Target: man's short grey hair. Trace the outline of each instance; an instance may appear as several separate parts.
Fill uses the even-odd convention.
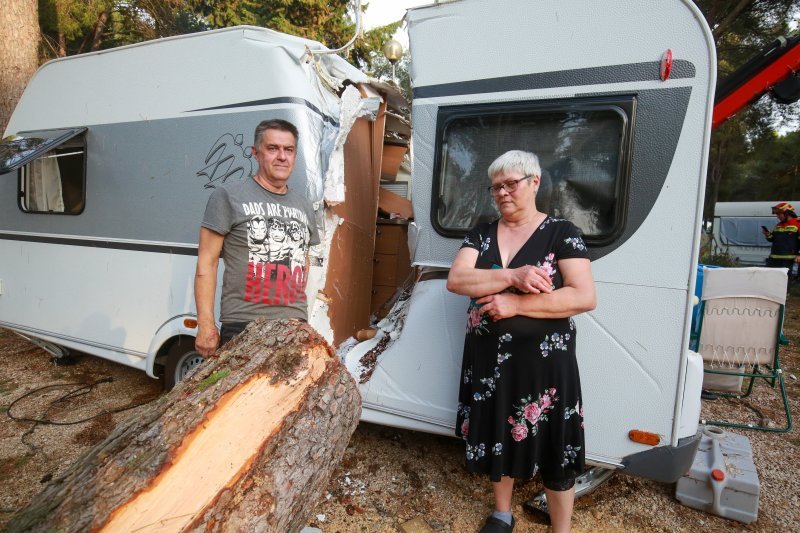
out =
[[[509,174],[513,172],[519,172],[526,176],[534,176],[541,177],[541,168],[538,157],[533,153],[520,150],[512,150],[503,154],[493,161],[488,169],[488,175],[490,179],[499,174]]]
[[[271,129],[288,132],[292,134],[295,140],[296,145],[298,142],[298,131],[295,125],[288,121],[280,119],[268,119],[270,120],[265,120],[259,123],[255,130],[254,137],[254,145],[258,148],[260,148],[264,130],[265,131]]]

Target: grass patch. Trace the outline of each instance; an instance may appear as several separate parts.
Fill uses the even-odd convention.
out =
[[[18,469],[23,467],[30,461],[33,456],[33,454],[27,454],[17,458],[14,462],[14,467]]]
[[[215,372],[208,377],[203,380],[197,385],[197,389],[202,391],[211,386],[215,384],[222,379],[226,377],[230,374],[229,368],[224,370]]]

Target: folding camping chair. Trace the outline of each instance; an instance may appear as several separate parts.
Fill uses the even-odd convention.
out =
[[[750,396],[756,379],[765,379],[773,389],[778,382],[787,422],[786,428],[782,428],[718,421],[701,421],[706,424],[779,432],[788,432],[793,428],[789,405],[779,358],[779,348],[782,343],[782,327],[785,309],[787,286],[787,270],[783,269],[753,267],[749,268],[704,268],[704,278],[701,303],[698,350],[705,362],[704,388],[711,380],[733,382],[734,393],[717,393],[721,396],[740,398]],[[742,378],[750,378],[746,391],[741,393]]]

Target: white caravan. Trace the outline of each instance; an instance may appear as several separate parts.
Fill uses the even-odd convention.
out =
[[[373,339],[340,350],[361,388],[365,421],[452,435],[468,299],[446,292],[445,275],[468,227],[496,214],[485,190],[487,164],[506,149],[521,148],[537,152],[543,162],[542,209],[577,223],[590,246],[598,295],[598,309],[578,317],[578,348],[587,421],[587,459],[594,464],[664,481],[676,480],[691,463],[697,441],[703,363],[687,350],[716,65],[713,38],[700,12],[690,0],[545,1],[541,0],[462,0],[413,9],[407,13],[414,85],[412,194],[415,222],[407,229],[414,274]],[[392,93],[330,58],[317,69],[304,62],[304,47],[316,45],[251,27],[160,41],[49,63],[40,70],[21,100],[6,133],[68,128],[76,136],[62,153],[82,152],[84,197],[71,216],[28,212],[27,168],[0,177],[1,325],[49,342],[111,358],[153,372],[157,357],[189,353],[194,306],[191,289],[197,229],[207,195],[218,140],[235,151],[265,114],[301,122],[300,172],[292,178],[317,204],[326,239],[311,282],[312,324],[337,346],[368,323],[370,297],[385,250],[376,244],[376,201],[383,139],[390,128]],[[349,78],[377,111],[373,117],[356,119],[343,150],[344,183],[327,172],[336,162],[335,138],[355,117],[323,80]],[[236,153],[230,168],[244,168],[232,180],[252,173],[248,158]],[[341,192],[339,203],[334,207],[322,207],[327,191]],[[658,442],[641,443],[633,431],[647,432]]]
[[[397,89],[370,78],[318,43],[257,27],[239,27],[153,41],[111,50],[55,60],[42,66],[28,85],[10,121],[0,151],[0,323],[60,356],[67,349],[83,351],[144,370],[151,376],[165,375],[168,387],[202,359],[193,349],[196,323],[193,287],[199,225],[210,191],[226,181],[250,178],[258,168],[250,147],[255,126],[266,117],[291,120],[300,130],[297,167],[288,184],[313,200],[325,243],[313,251],[312,271],[307,289],[316,326],[333,343],[368,325],[380,162],[388,111],[405,102]],[[392,129],[392,143],[403,143],[403,124]],[[352,301],[328,298],[325,294],[353,294]],[[352,258],[352,250],[365,250],[368,256]],[[356,191],[344,201],[344,190]],[[327,278],[328,269],[342,274]]]
[[[395,307],[374,339],[359,344],[345,356],[350,370],[360,378],[365,420],[404,427],[410,417],[430,432],[453,432],[468,298],[447,293],[445,275],[467,229],[479,221],[498,217],[485,190],[489,162],[508,149],[526,149],[538,153],[544,170],[538,198],[544,211],[573,221],[581,228],[592,253],[598,308],[576,318],[586,420],[587,460],[593,464],[665,481],[676,481],[692,462],[699,414],[702,364],[698,356],[687,351],[716,71],[715,43],[701,13],[691,1],[619,0],[612,2],[503,0],[499,1],[464,0],[412,9],[407,14],[413,88],[413,262],[421,273],[408,298]],[[636,430],[657,435],[658,446],[634,441]]]
[[[785,200],[778,201],[726,202],[716,202],[712,230],[712,251],[716,254],[724,253],[735,259],[743,266],[763,266],[771,250],[771,243],[764,237],[762,227],[772,231],[778,221],[771,211],[771,207]],[[797,201],[789,201],[794,206],[798,206]]]

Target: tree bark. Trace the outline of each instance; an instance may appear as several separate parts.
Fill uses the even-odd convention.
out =
[[[99,14],[98,20],[95,26],[91,49],[91,51],[95,51],[99,50],[102,40],[102,33],[105,28],[106,23],[109,15],[109,11],[107,10]]]
[[[0,138],[5,130],[12,113],[29,80],[38,66],[38,45],[39,41],[38,8],[37,0],[5,0],[0,11]]]
[[[123,423],[104,441],[81,458],[63,476],[52,483],[8,523],[7,531],[296,531],[306,525],[357,424],[360,414],[360,397],[354,381],[327,344],[307,323],[295,320],[269,321],[259,320],[165,396],[150,405],[148,410]]]

